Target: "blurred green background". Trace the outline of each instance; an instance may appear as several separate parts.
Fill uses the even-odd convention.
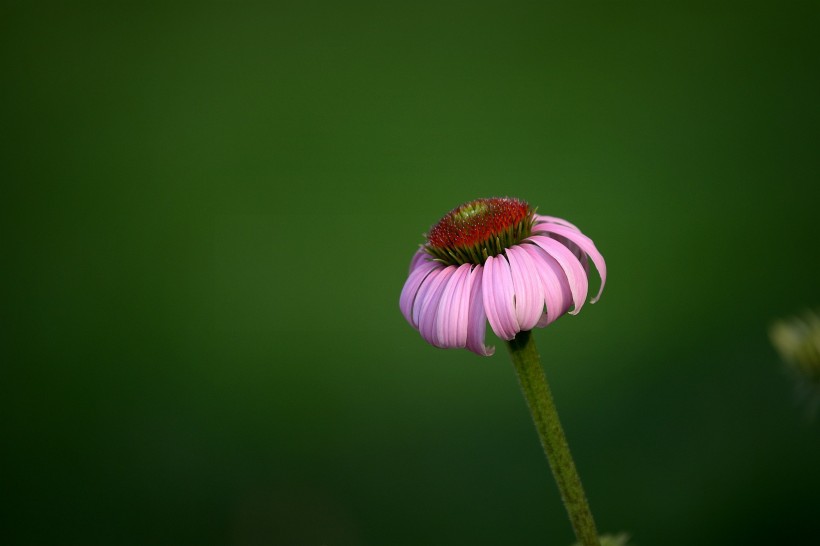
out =
[[[579,225],[605,254],[611,275],[601,302],[535,333],[600,530],[630,532],[636,545],[816,544],[820,494],[820,419],[809,419],[766,336],[769,321],[819,304],[820,10],[817,3],[504,3],[306,3],[4,3],[0,9],[3,292],[0,337],[3,453],[1,539],[4,544],[390,545],[569,544],[574,540],[502,343],[493,358],[431,348],[405,322],[397,307],[409,260],[430,224],[463,200],[510,194]]]

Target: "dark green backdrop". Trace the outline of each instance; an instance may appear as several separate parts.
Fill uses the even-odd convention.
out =
[[[2,543],[7,544],[376,546],[490,544],[569,546],[573,538],[502,344],[493,358],[431,348],[403,321],[397,302],[410,258],[426,229],[450,208],[476,197],[511,194],[580,225],[604,253],[611,273],[602,301],[535,334],[601,531],[629,531],[638,546],[807,544],[816,539],[820,497],[820,421],[808,419],[766,336],[769,321],[819,304],[820,12],[816,3],[440,3],[82,3],[5,2],[0,9],[0,160],[3,281],[0,336],[2,427]]]

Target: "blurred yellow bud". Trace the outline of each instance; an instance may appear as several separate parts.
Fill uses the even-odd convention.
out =
[[[816,386],[820,386],[820,317],[816,312],[808,311],[801,316],[777,321],[770,327],[769,335],[772,343],[788,366],[802,378]]]

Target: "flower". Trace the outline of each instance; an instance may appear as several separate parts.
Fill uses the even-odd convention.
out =
[[[486,320],[499,338],[511,341],[518,332],[546,326],[566,313],[577,314],[587,299],[589,260],[596,266],[601,278],[600,289],[591,304],[599,299],[606,280],[606,263],[591,240],[572,224],[559,218],[537,214],[525,201],[512,198],[488,198],[471,201],[452,210],[430,229],[426,241],[412,258],[409,273],[400,297],[400,308],[407,321],[432,345],[442,348],[466,348],[480,355],[491,356],[495,348],[485,346]]]

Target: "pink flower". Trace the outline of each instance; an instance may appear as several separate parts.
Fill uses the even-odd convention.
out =
[[[566,313],[577,314],[586,300],[588,291],[588,260],[592,261],[601,276],[600,287],[591,304],[599,299],[606,280],[606,263],[591,240],[572,224],[559,218],[536,214],[525,201],[509,198],[491,198],[472,201],[455,208],[430,229],[427,241],[412,258],[409,274],[400,297],[400,308],[407,321],[432,345],[443,348],[466,348],[480,355],[488,356],[494,353],[494,348],[485,346],[486,320],[499,338],[511,341],[518,332],[546,326]]]

